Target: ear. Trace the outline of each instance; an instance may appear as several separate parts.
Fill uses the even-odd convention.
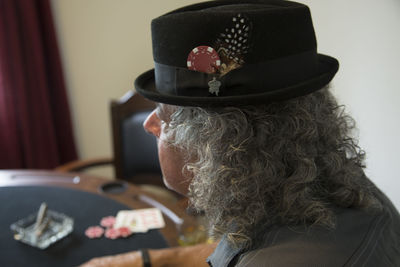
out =
[[[151,134],[152,134],[158,138],[160,136],[161,130],[161,121],[159,117],[157,115],[154,109],[153,112],[149,114],[149,115],[146,119],[143,124],[144,130]]]

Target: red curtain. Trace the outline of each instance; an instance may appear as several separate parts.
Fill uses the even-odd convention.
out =
[[[0,169],[23,168],[34,168],[49,169],[69,161],[76,159],[76,153],[64,81],[49,0],[0,0]]]

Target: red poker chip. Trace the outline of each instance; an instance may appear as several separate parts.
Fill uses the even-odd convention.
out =
[[[98,226],[91,226],[86,229],[85,234],[88,238],[92,239],[96,238],[100,238],[103,234],[104,233],[104,229],[102,227]]]
[[[116,219],[114,216],[106,216],[108,217],[103,217],[101,220],[100,225],[106,228],[112,228],[115,223]]]
[[[105,232],[105,237],[111,239],[116,239],[120,237],[121,235],[120,236],[120,231],[118,229],[112,228],[108,228]]]
[[[127,227],[122,227],[118,228],[118,229],[120,236],[125,238],[131,235],[132,234],[131,230]]]
[[[195,48],[189,53],[187,60],[187,67],[191,70],[208,73],[216,73],[221,64],[221,61],[217,52],[212,47],[206,46],[199,46]]]

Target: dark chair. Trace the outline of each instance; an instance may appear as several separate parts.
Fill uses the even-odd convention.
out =
[[[87,160],[80,160],[68,163],[55,169],[59,171],[76,172],[80,172],[93,167],[108,164],[114,164],[115,178],[126,180],[135,184],[149,184],[164,187],[157,154],[157,147],[155,137],[145,132],[143,128],[143,122],[156,106],[155,103],[130,90],[121,99],[111,102],[110,108],[111,112],[111,116],[113,143],[113,159],[107,158],[102,158]]]

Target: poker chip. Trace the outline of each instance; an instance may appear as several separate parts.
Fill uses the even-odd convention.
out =
[[[195,48],[189,53],[187,60],[187,67],[191,70],[208,73],[216,73],[221,64],[221,61],[219,56],[217,52],[212,47],[206,46],[199,46]]]
[[[109,229],[106,229],[105,233],[105,237],[111,239],[116,239],[120,237],[121,236],[120,233],[119,229],[111,228],[107,228]]]
[[[112,216],[107,216],[102,218],[100,222],[101,226],[92,226],[87,228],[85,232],[86,236],[91,239],[103,237],[103,233],[105,237],[109,239],[126,238],[133,234],[132,230],[129,227],[123,226],[114,229],[114,225],[116,225],[116,217]]]
[[[127,227],[121,227],[117,229],[119,232],[120,236],[125,238],[131,235],[132,234],[131,230]]]
[[[103,217],[100,222],[100,225],[106,228],[112,228],[115,223],[116,218],[113,216],[106,216],[108,217]]]
[[[91,226],[86,229],[85,234],[88,238],[92,239],[96,238],[100,238],[103,234],[104,233],[104,229],[102,227],[98,226]]]

